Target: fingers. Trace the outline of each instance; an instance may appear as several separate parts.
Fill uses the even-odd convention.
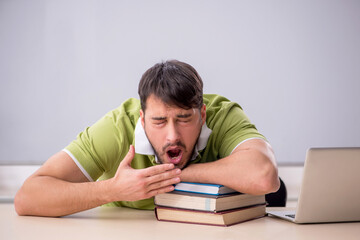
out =
[[[148,191],[148,196],[149,198],[157,195],[160,194],[173,191],[174,190],[174,186],[172,185],[168,186],[165,187],[152,190],[149,193]]]
[[[147,186],[147,191],[149,195],[152,192],[166,192],[174,190],[173,184],[179,183],[180,182],[180,178],[181,170],[179,169],[174,169],[156,175],[150,176],[146,178]]]
[[[149,185],[147,189],[146,198],[154,197],[154,196],[159,194],[173,191],[175,189],[174,184],[181,182],[179,177],[175,177],[175,178],[168,179],[163,181],[156,182]]]
[[[135,154],[135,150],[133,146],[134,145],[130,145],[129,151],[128,152],[124,159],[122,160],[121,165],[126,165],[130,166]]]
[[[148,198],[152,197],[157,194],[171,191],[175,190],[173,184],[180,182],[180,178],[181,170],[176,168],[176,170],[174,164],[162,164],[150,167],[143,169],[134,169],[131,167],[131,163],[135,155],[135,148],[131,145],[128,152],[120,164],[116,174],[114,177],[114,183],[117,184],[117,189],[122,189],[115,192],[124,193],[128,194],[115,197],[118,199],[124,199],[127,201],[131,201]]]
[[[181,170],[177,168],[177,169],[170,170],[165,172],[161,173],[151,176],[147,177],[147,180],[149,185],[160,182],[163,182],[167,180],[174,179],[174,181],[179,180],[181,179],[179,177],[181,173]],[[172,183],[168,183],[170,184],[174,184],[173,181]],[[159,186],[162,187],[164,186]]]
[[[171,187],[171,190],[169,191],[172,191],[174,187],[172,186],[180,182],[180,178],[179,177],[175,177],[173,178],[172,178],[156,182],[152,183],[148,186],[148,191],[150,192],[154,190],[158,190],[164,188]]]
[[[154,166],[144,169],[143,172],[144,176],[147,177],[148,177],[160,174],[170,170],[174,168],[175,167],[174,164],[162,164]]]

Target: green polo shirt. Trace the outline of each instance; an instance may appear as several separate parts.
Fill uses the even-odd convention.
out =
[[[87,128],[77,136],[76,140],[72,141],[64,150],[74,161],[87,178],[91,181],[108,179],[114,176],[121,161],[126,155],[131,144],[135,146],[135,156],[132,162],[132,167],[136,169],[142,169],[158,164],[151,146],[140,123],[140,100],[132,98],[127,100],[120,106],[107,114],[92,126]],[[196,146],[196,150],[191,163],[210,162],[228,156],[240,144],[248,139],[257,138],[265,139],[250,122],[240,106],[236,103],[232,102],[221,96],[213,94],[204,94],[204,103],[206,106],[206,123],[203,127]],[[142,209],[153,209],[154,205],[153,198],[143,200],[130,202],[126,201],[113,202],[105,205],[112,206],[123,206]]]

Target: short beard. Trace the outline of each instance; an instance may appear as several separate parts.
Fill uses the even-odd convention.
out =
[[[197,144],[198,140],[200,136],[201,130],[200,131],[195,143],[191,152],[191,156],[190,154],[189,159],[187,159],[185,165],[180,169],[183,169],[187,167],[190,164],[192,156],[194,155],[195,147]],[[144,128],[144,130],[145,134],[151,146],[155,153],[155,155],[158,160],[161,164],[164,164],[164,162],[160,155],[153,146],[153,145],[148,137],[146,132]],[[162,149],[166,149],[169,146],[183,146],[186,151],[184,143],[178,142],[174,144],[168,144]]]

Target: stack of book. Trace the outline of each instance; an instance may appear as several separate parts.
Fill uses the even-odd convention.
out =
[[[161,194],[155,196],[155,214],[157,219],[161,221],[166,221],[190,223],[224,226],[229,226],[238,223],[261,217],[266,216],[265,205],[265,195],[252,195],[240,193],[233,190],[222,185],[181,182],[175,185],[175,191]]]

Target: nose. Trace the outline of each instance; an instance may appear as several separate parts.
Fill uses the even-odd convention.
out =
[[[179,141],[180,139],[180,135],[177,127],[176,124],[172,123],[170,123],[168,124],[167,135],[167,141],[170,143],[175,143]]]

